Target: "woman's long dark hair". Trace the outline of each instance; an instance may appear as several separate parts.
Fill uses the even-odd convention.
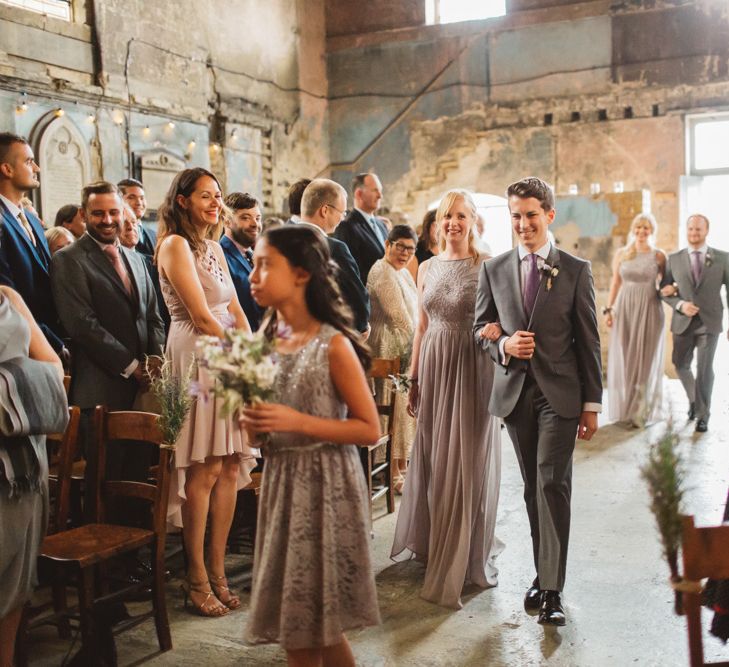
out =
[[[333,326],[350,340],[359,359],[365,369],[369,367],[371,359],[369,348],[361,341],[361,336],[354,330],[351,310],[344,302],[336,278],[339,267],[332,261],[327,240],[323,233],[302,225],[288,225],[267,230],[262,238],[284,256],[293,267],[301,268],[311,275],[306,287],[305,296],[307,307],[312,316],[319,321]],[[269,339],[274,337],[277,328],[276,311],[268,313],[265,334]]]

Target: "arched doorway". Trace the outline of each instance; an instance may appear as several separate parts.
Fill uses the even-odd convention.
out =
[[[40,214],[48,226],[52,226],[57,210],[66,204],[80,204],[81,190],[91,179],[91,163],[87,143],[78,129],[68,116],[52,113],[43,117],[36,126],[32,134],[37,163],[40,167],[40,203]]]

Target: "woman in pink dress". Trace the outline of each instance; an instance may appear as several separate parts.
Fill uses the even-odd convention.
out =
[[[222,197],[218,181],[213,174],[201,168],[183,170],[176,176],[160,209],[159,235],[156,253],[162,291],[172,319],[165,352],[178,376],[185,376],[193,365],[192,377],[204,393],[213,384],[205,370],[194,366],[196,341],[200,335],[223,336],[224,328],[232,326],[246,330],[250,328],[236,294],[221,247],[214,239],[220,238]],[[225,547],[233,516],[238,490],[250,482],[250,471],[255,465],[254,450],[248,447],[245,433],[235,419],[219,417],[220,402],[211,394],[195,401],[176,444],[175,459],[176,472],[172,475],[167,521],[177,527],[182,527],[188,564],[185,602],[189,597],[197,611],[203,616],[218,616],[240,606],[240,599],[228,589],[224,568]],[[204,540],[208,514],[210,514],[210,534],[206,569],[204,554]]]

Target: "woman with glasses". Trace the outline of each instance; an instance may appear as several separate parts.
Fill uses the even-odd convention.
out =
[[[385,244],[385,255],[372,266],[366,283],[371,305],[371,332],[369,342],[374,356],[384,358],[400,358],[401,371],[405,373],[410,361],[414,331],[417,324],[417,288],[412,276],[406,267],[416,251],[417,235],[409,225],[397,225],[390,231]],[[408,459],[415,432],[415,421],[407,412],[407,394],[400,393],[396,398],[396,416],[393,432],[392,448],[393,470],[397,476],[394,486],[396,493],[401,493]],[[378,402],[389,401],[389,392],[393,390],[390,381],[377,380],[375,386]]]

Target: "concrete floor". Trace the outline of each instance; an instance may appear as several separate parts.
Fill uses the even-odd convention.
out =
[[[672,614],[672,595],[648,503],[647,491],[638,473],[649,443],[661,433],[661,424],[640,432],[611,425],[602,427],[591,443],[578,445],[575,457],[572,533],[565,600],[568,623],[564,629],[544,628],[522,610],[522,597],[533,576],[527,520],[523,506],[521,481],[511,444],[503,430],[503,475],[497,534],[507,545],[498,562],[500,571],[498,588],[466,594],[462,611],[445,610],[418,598],[423,570],[415,561],[395,564],[388,559],[396,514],[379,516],[374,525],[373,551],[383,625],[349,634],[359,666],[545,666],[688,665],[685,620]],[[242,609],[218,620],[204,619],[184,612],[177,582],[172,582],[167,596],[175,650],[159,655],[151,621],[117,638],[121,665],[274,665],[285,664],[284,652],[277,646],[246,647],[242,640],[249,596],[244,594]],[[666,381],[667,403],[672,405],[690,473],[687,512],[695,514],[700,525],[719,524],[729,484],[728,378],[729,351],[725,342],[720,347],[714,412],[709,433],[698,437],[685,419],[685,399],[678,381]],[[32,653],[35,665],[59,665],[68,648],[49,632],[33,635]],[[708,634],[705,640],[707,660],[729,659],[729,650]],[[241,569],[240,557],[231,557],[229,572]]]

